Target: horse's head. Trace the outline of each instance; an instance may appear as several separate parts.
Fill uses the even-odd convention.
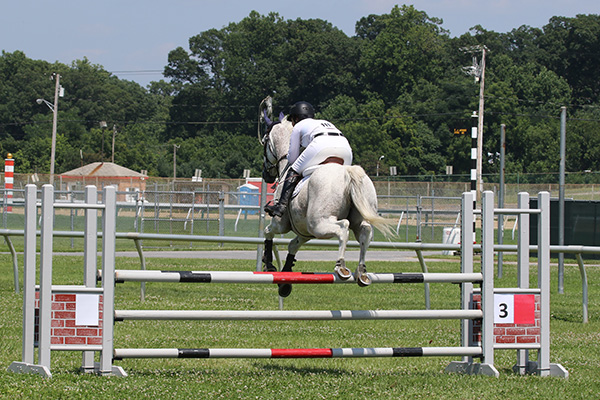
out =
[[[292,125],[282,113],[280,113],[278,122],[271,121],[265,114],[266,132],[261,141],[263,145],[264,152],[263,167],[263,179],[268,183],[273,183],[279,177],[286,165],[287,164],[282,162],[286,160],[289,147],[289,141],[292,129]]]
[[[285,116],[282,111],[279,115],[279,121],[274,121],[270,119],[268,115],[266,110],[263,110],[263,117],[265,124],[265,128],[263,137],[261,138],[261,142],[264,147],[266,140],[270,139],[269,138],[269,135],[274,126],[278,125],[279,124],[285,119]]]

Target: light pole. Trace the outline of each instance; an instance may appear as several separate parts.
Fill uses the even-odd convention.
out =
[[[55,74],[56,78],[55,89],[54,104],[51,103],[41,98],[39,98],[35,101],[39,104],[45,103],[53,112],[53,119],[52,134],[51,145],[50,168],[50,178],[49,183],[53,185],[54,180],[55,160],[56,137],[57,133],[57,123],[58,101],[59,93],[61,92],[60,81],[60,74]]]
[[[460,50],[467,53],[476,53],[481,52],[481,63],[477,62],[476,56],[473,56],[473,65],[468,67],[463,67],[463,71],[468,74],[474,76],[476,84],[478,82],[480,86],[479,95],[478,121],[477,128],[477,153],[476,176],[477,187],[476,188],[476,199],[480,199],[483,188],[482,171],[483,128],[484,116],[484,96],[485,78],[486,56],[488,50],[485,44],[461,48]]]
[[[379,174],[379,169],[381,160],[385,158],[385,156],[383,155],[381,156],[380,156],[377,162],[376,169],[376,175],[378,178]]]

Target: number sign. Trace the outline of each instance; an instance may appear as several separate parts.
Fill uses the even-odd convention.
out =
[[[494,323],[519,324],[535,324],[535,295],[516,295],[496,294],[494,297]]]

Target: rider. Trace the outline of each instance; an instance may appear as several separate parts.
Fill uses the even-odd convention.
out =
[[[315,166],[329,162],[334,162],[345,165],[352,165],[352,151],[347,139],[343,135],[332,123],[325,120],[314,119],[314,107],[309,103],[301,100],[292,106],[288,118],[293,126],[287,159],[291,166],[286,175],[279,200],[275,204],[264,206],[265,211],[272,216],[282,216],[285,212],[294,189],[303,175],[308,175],[313,172]]]

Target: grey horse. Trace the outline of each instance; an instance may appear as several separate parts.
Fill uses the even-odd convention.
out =
[[[264,231],[265,241],[263,260],[266,271],[276,271],[273,261],[273,239],[275,234],[282,234],[292,231],[297,235],[289,244],[287,257],[282,271],[287,272],[292,271],[297,252],[302,245],[313,238],[322,239],[337,237],[339,241],[339,248],[335,271],[341,279],[350,279],[352,275],[345,262],[345,253],[350,229],[360,245],[359,261],[354,276],[359,286],[368,286],[371,282],[367,274],[365,263],[365,255],[373,234],[373,225],[387,237],[394,235],[390,222],[377,214],[377,197],[373,183],[361,166],[345,166],[335,163],[327,163],[316,168],[306,183],[300,183],[299,188],[291,200],[286,213],[281,217],[274,217]],[[285,177],[288,166],[287,158],[292,128],[291,122],[281,114],[279,123],[273,123],[267,119],[268,132],[261,138],[264,149],[264,161],[263,178],[270,183]],[[286,297],[291,293],[291,284],[279,284],[279,296]],[[278,197],[282,185],[279,185],[274,196]]]

